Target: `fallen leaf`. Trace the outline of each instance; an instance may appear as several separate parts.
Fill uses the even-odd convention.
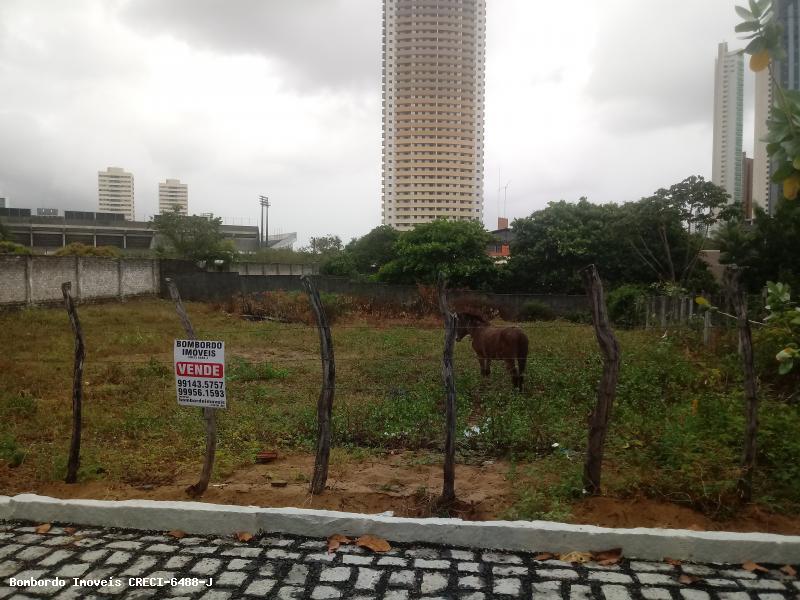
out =
[[[375,552],[386,552],[392,549],[387,540],[371,535],[365,535],[360,537],[356,541],[356,545],[365,547]]]
[[[238,541],[242,542],[246,542],[250,541],[253,537],[251,533],[242,531],[244,532],[237,532],[235,535]]]
[[[742,568],[746,570],[751,572],[756,571],[765,572],[766,574],[770,570],[752,561],[747,561],[742,564]]]
[[[341,544],[348,544],[352,542],[351,539],[341,534],[334,534],[329,537],[327,541],[328,545],[328,553],[333,553],[338,549]]]
[[[583,552],[573,551],[566,554],[562,554],[560,558],[563,562],[578,563],[584,563],[588,562],[592,560],[592,554],[589,552]]]
[[[534,556],[534,560],[541,561],[549,560],[555,558],[555,555],[551,553],[542,553]]]
[[[674,559],[667,557],[666,556],[663,560],[664,562],[673,566],[679,566],[682,564],[682,560]]]
[[[791,565],[787,564],[780,568],[780,571],[787,575],[791,577],[796,577],[797,575],[797,571]]]
[[[681,584],[690,585],[696,582],[701,580],[701,578],[696,576],[685,574],[679,576],[678,580]]]
[[[181,539],[181,538],[185,537],[186,533],[184,531],[180,530],[173,530],[169,532],[166,534],[177,539]]]
[[[75,527],[66,527],[65,526],[64,531],[67,535],[73,535],[77,530],[77,528]]]
[[[593,553],[593,558],[599,565],[608,566],[618,564],[622,556],[622,548],[613,548],[608,550]]]
[[[51,528],[53,526],[49,523],[45,523],[40,525],[35,529],[36,533],[40,534],[44,534],[48,532]]]

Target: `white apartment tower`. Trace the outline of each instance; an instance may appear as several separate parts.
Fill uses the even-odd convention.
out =
[[[133,174],[125,172],[121,167],[108,167],[106,171],[98,171],[98,208],[99,212],[120,213],[125,215],[127,220],[134,221],[134,181]]]
[[[177,209],[180,214],[188,215],[188,185],[182,183],[177,179],[167,179],[163,182],[159,182],[159,213],[162,214],[173,211]]]
[[[772,88],[768,69],[755,73],[754,137],[753,187],[752,194],[753,207],[758,206],[765,210],[769,210],[770,204],[770,191],[771,185],[770,164],[767,154],[765,138],[768,132],[767,124],[772,104]]]
[[[743,198],[742,177],[743,92],[743,58],[741,53],[728,51],[727,42],[718,44],[718,55],[715,62],[714,112],[712,182],[724,188],[730,195],[732,201],[741,202]]]
[[[383,145],[382,222],[400,230],[408,230],[419,224],[439,219],[483,221],[483,183],[486,7],[485,0],[383,0]]]

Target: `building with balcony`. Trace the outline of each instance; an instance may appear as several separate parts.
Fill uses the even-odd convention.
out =
[[[123,214],[127,220],[133,221],[135,217],[134,200],[134,181],[133,174],[125,172],[121,167],[108,167],[106,171],[98,171],[98,206],[99,212]]]
[[[403,231],[439,218],[483,221],[483,184],[486,8],[484,0],[383,0],[383,90],[382,223]]]
[[[733,202],[743,202],[744,198],[743,190],[742,151],[743,123],[743,58],[741,53],[728,51],[727,42],[718,44],[718,53],[715,64],[714,109],[712,182],[726,189]]]
[[[176,210],[183,215],[188,215],[188,185],[182,183],[177,179],[167,179],[163,182],[159,182],[158,186],[159,196],[159,214]]]

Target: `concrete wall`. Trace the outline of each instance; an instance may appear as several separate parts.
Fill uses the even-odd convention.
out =
[[[160,278],[158,260],[114,259],[95,257],[11,256],[0,256],[0,305],[18,305],[60,302],[62,298],[61,284],[69,280],[72,284],[72,294],[77,300],[129,296],[158,293]]]
[[[247,262],[235,263],[230,266],[229,271],[238,273],[241,275],[311,275],[318,273],[318,265],[314,264],[253,263]]]

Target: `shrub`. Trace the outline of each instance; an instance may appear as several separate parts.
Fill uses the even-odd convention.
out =
[[[100,246],[98,247],[90,246],[77,242],[73,242],[60,249],[53,254],[56,256],[90,256],[99,257],[118,258],[120,254],[119,250],[112,246]]]
[[[33,254],[31,249],[25,246],[16,243],[11,241],[0,241],[0,255],[4,254],[23,255],[31,255]]]
[[[633,327],[639,323],[640,319],[639,315],[644,301],[647,294],[647,289],[640,285],[627,284],[616,288],[607,295],[607,304],[610,318],[615,325],[627,328]]]
[[[555,320],[556,314],[554,310],[548,305],[542,302],[533,300],[524,304],[520,311],[519,319],[525,321],[548,321]]]

